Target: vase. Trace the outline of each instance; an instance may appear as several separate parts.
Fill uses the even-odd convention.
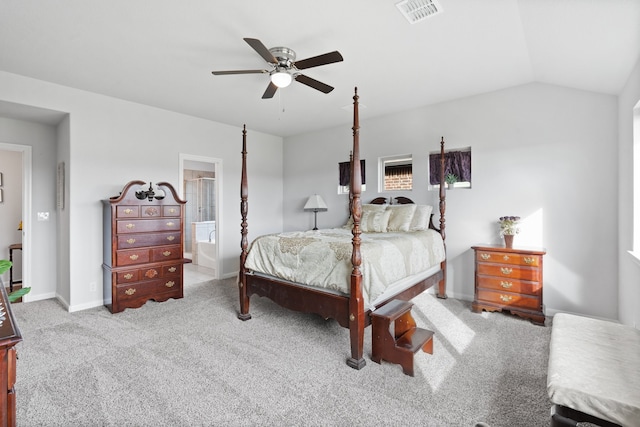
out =
[[[514,235],[506,235],[506,234],[502,237],[504,237],[505,247],[508,248],[513,248],[513,243]]]

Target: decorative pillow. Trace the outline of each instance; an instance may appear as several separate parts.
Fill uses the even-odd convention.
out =
[[[373,213],[378,212],[385,212],[386,210],[386,205],[368,204],[363,204],[361,205],[362,209],[362,216],[364,217],[365,212],[369,212]],[[349,229],[353,228],[353,220],[351,216],[350,216],[348,220],[346,225],[344,227]],[[361,223],[363,222],[361,217]]]
[[[390,212],[385,210],[383,211],[367,210],[363,210],[360,227],[361,232],[386,232],[387,230],[390,214]]]
[[[428,229],[431,215],[432,211],[432,205],[417,205],[416,209],[413,216],[409,230],[410,231],[423,231]]]
[[[396,205],[388,206],[387,209],[390,213],[389,222],[387,228],[388,231],[409,231],[409,230],[414,213],[416,209],[416,204],[405,204],[403,205]]]

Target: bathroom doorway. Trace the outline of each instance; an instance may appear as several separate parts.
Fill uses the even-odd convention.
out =
[[[221,160],[219,159],[181,154],[180,158],[181,168],[181,184],[182,196],[187,202],[185,206],[184,239],[185,257],[191,259],[193,266],[212,275],[217,279],[220,275],[219,266],[220,255],[219,250],[220,246],[219,232],[221,225],[219,198],[221,187]]]

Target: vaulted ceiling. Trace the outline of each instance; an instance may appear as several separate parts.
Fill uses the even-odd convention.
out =
[[[532,82],[540,82],[614,95],[618,94],[640,56],[640,0],[438,0],[442,12],[411,25],[394,5],[398,0],[251,1],[189,0],[108,0],[0,0],[0,70],[216,121],[273,134],[287,136],[350,123],[353,89],[357,85],[363,107],[361,117],[368,118]],[[268,84],[268,74],[212,76],[211,70],[266,68],[266,62],[242,39],[246,37],[260,39],[266,47],[285,46],[294,50],[299,60],[338,49],[345,61],[305,70],[304,74],[336,88],[327,95],[297,82],[277,92],[272,99],[260,99]],[[5,106],[0,113],[11,114]]]

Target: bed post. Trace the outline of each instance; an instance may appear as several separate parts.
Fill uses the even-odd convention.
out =
[[[349,306],[349,325],[351,349],[351,357],[347,359],[347,364],[354,369],[362,369],[367,363],[363,357],[364,337],[365,318],[361,284],[362,276],[360,268],[361,264],[360,240],[360,223],[362,210],[361,205],[361,170],[359,150],[359,122],[357,86],[354,92],[353,101],[354,108],[353,123],[353,156],[350,181],[351,213],[353,219],[352,240],[353,248],[351,261],[353,266],[351,276]]]
[[[444,146],[445,144],[444,137],[441,137],[440,164],[440,174],[439,179],[440,183],[439,192],[440,226],[440,233],[442,237],[445,249],[445,255],[446,253],[446,244],[445,240],[446,236],[445,229],[446,194],[445,189],[445,153]],[[446,280],[447,274],[446,270],[447,264],[445,256],[445,260],[441,262],[441,269],[443,272],[443,277],[438,284],[438,289],[437,298],[447,299],[446,290]]]
[[[248,320],[252,318],[249,312],[249,298],[246,287],[246,272],[244,267],[247,254],[248,243],[247,234],[248,194],[248,187],[246,159],[247,154],[246,145],[246,125],[243,125],[242,159],[241,176],[241,187],[240,191],[241,199],[240,209],[241,215],[241,250],[238,286],[239,286],[240,311],[237,317],[242,320]]]

